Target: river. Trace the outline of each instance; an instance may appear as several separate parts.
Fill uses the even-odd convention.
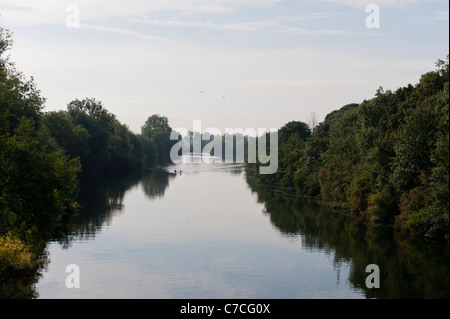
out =
[[[120,179],[83,186],[80,203],[83,207],[80,213],[69,220],[65,234],[49,243],[47,249],[47,261],[35,286],[36,298],[323,298],[448,298],[448,248],[397,240],[386,230],[358,235],[341,230],[335,221],[311,208],[299,208],[291,202],[286,194],[258,190],[253,187],[241,164],[178,164],[145,173],[140,178]],[[380,288],[367,288],[367,264],[376,264],[379,268]],[[67,288],[66,279],[74,274],[66,271],[67,265],[76,265],[78,269],[79,288]]]

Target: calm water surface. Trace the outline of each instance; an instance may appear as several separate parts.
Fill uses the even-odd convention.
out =
[[[317,213],[306,210],[297,210],[285,199],[276,199],[274,194],[257,192],[250,187],[242,166],[234,164],[183,164],[167,167],[167,171],[152,171],[137,179],[123,180],[85,187],[81,202],[85,208],[79,215],[70,220],[67,233],[64,237],[48,244],[48,262],[35,288],[39,298],[359,298],[448,297],[448,255],[432,252],[427,248],[422,250],[409,246],[404,249],[390,239],[387,243],[382,236],[374,235],[373,239],[353,239],[332,227],[328,218],[321,220]],[[379,264],[381,274],[381,288],[376,292],[365,287],[365,266],[371,263]],[[65,271],[68,264],[77,264],[80,269],[80,289],[67,289],[65,282],[68,275]],[[175,175],[168,173],[181,168],[184,173]]]

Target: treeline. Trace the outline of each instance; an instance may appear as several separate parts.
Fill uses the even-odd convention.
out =
[[[238,162],[242,163],[248,156],[248,144],[251,139],[255,140],[255,138],[245,135],[241,132],[234,132],[231,134],[227,133],[215,132],[216,135],[207,131],[202,133],[195,131],[189,131],[184,136],[181,132],[176,132],[178,135],[176,142],[181,141],[181,144],[177,145],[174,150],[178,150],[178,155],[188,154],[203,155],[208,154],[217,157],[217,159],[221,161]]]
[[[393,92],[380,87],[373,98],[358,104],[350,104],[328,114],[323,122],[313,127],[305,123],[293,121],[288,123],[279,130],[279,165],[276,174],[257,176],[258,180],[267,185],[280,188],[295,194],[300,203],[314,200],[347,220],[369,227],[380,224],[391,225],[404,234],[448,241],[449,237],[449,64],[448,56],[446,61],[438,60],[436,70],[422,75],[418,84],[399,88]]]
[[[150,116],[142,127],[141,134],[136,134],[130,131],[127,126],[119,122],[116,117],[105,109],[100,101],[88,98],[83,100],[75,100],[69,103],[66,111],[48,112],[43,114],[42,119],[43,126],[49,141],[53,146],[54,150],[62,149],[71,158],[79,158],[82,169],[82,177],[93,179],[105,176],[112,176],[127,175],[138,173],[145,167],[149,167],[169,161],[169,155],[171,144],[169,137],[171,130],[166,117],[155,115]]]
[[[10,33],[0,28],[0,278],[5,271],[17,269],[30,269],[36,266],[37,257],[42,252],[47,240],[53,236],[64,215],[78,209],[77,197],[80,179],[92,179],[120,175],[139,174],[143,168],[168,161],[171,142],[169,138],[171,130],[166,117],[155,115],[149,117],[142,127],[141,134],[134,134],[112,114],[105,109],[100,101],[93,99],[75,100],[69,103],[66,111],[43,112],[45,100],[41,95],[32,78],[28,80],[16,68],[14,64],[5,55],[12,43]]]

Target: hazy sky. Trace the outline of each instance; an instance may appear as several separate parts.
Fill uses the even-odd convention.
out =
[[[322,0],[316,1],[300,0],[83,0],[0,0],[0,25],[13,32],[14,45],[10,52],[11,58],[26,77],[32,76],[46,100],[46,110],[62,110],[72,99],[96,98],[134,132],[138,132],[148,116],[156,113],[167,116],[172,127],[192,128],[192,120],[202,120],[202,128],[215,127],[224,132],[224,128],[278,128],[292,120],[306,121],[311,112],[317,113],[320,121],[330,112],[350,103],[359,103],[372,97],[379,86],[393,90],[405,85],[417,83],[421,74],[434,69],[436,59],[445,59],[449,51],[449,5],[447,0],[379,0]],[[366,18],[372,13],[365,10],[371,2],[380,7],[380,28],[366,28]],[[72,28],[76,12],[79,8],[79,28]]]

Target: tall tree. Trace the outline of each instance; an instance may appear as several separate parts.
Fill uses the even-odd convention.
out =
[[[147,119],[145,123],[141,128],[141,134],[146,137],[153,141],[156,147],[157,153],[157,162],[162,163],[166,163],[170,161],[170,151],[172,146],[177,142],[170,140],[170,136],[172,129],[169,124],[167,117],[154,114]]]

